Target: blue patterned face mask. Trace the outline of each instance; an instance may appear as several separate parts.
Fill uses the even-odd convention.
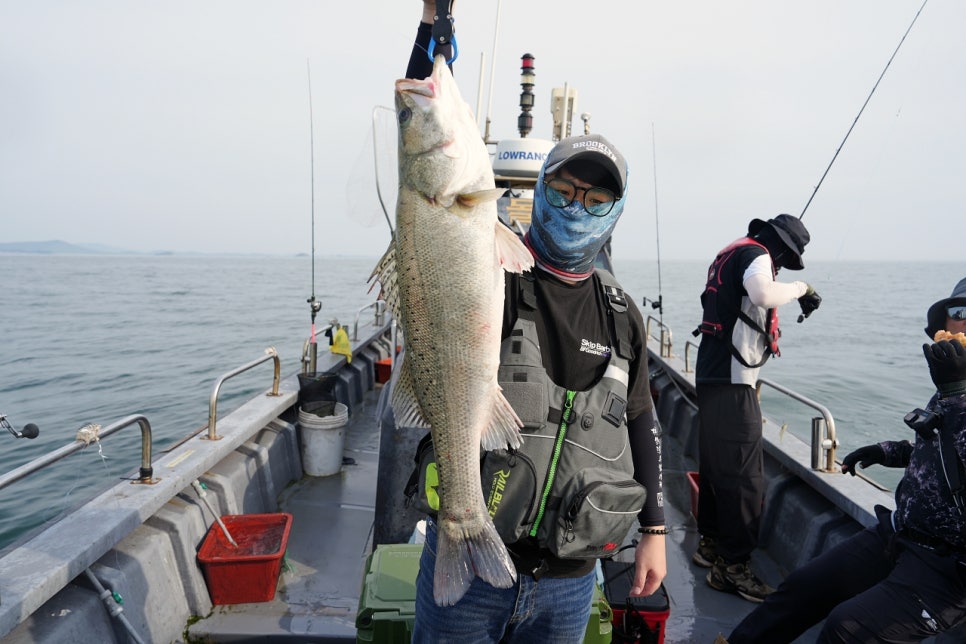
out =
[[[571,279],[584,280],[592,274],[595,260],[600,250],[608,240],[622,212],[626,198],[627,189],[607,215],[600,217],[590,215],[579,200],[575,200],[567,206],[557,207],[547,202],[544,183],[544,170],[540,171],[534,191],[534,208],[527,240],[540,266],[552,273]]]

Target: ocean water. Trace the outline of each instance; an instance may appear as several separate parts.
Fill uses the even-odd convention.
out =
[[[263,356],[265,348],[276,347],[284,376],[298,371],[303,344],[312,331],[308,297],[313,294],[313,261],[309,256],[287,257],[56,255],[0,254],[0,411],[17,431],[30,422],[41,428],[36,440],[17,439],[0,429],[0,471],[6,472],[74,441],[78,429],[89,422],[107,426],[132,414],[143,414],[151,424],[155,462],[163,449],[208,423],[208,400],[215,382],[221,375]],[[135,424],[0,491],[0,549],[26,530],[34,529],[135,472],[140,462],[140,433]],[[366,281],[377,259],[315,257],[314,295],[323,305],[315,321],[318,329],[334,318],[351,329],[359,309],[376,300]],[[224,383],[217,405],[222,417],[255,393],[271,386],[273,371],[268,361]]]
[[[207,423],[208,399],[216,378],[263,355],[268,346],[278,349],[284,376],[296,372],[311,322],[307,298],[312,294],[323,303],[317,327],[335,319],[351,328],[358,310],[374,301],[366,280],[377,258],[315,257],[314,266],[311,257],[0,255],[0,411],[17,430],[30,422],[40,426],[40,436],[32,441],[0,433],[0,471],[6,472],[73,441],[78,429],[89,422],[106,426],[132,414],[144,414],[152,424],[154,459],[166,448]],[[782,274],[779,279],[797,277],[810,282],[823,298],[822,307],[802,324],[796,324],[797,304],[782,308],[782,357],[769,361],[761,374],[827,406],[835,417],[840,444],[839,457],[868,442],[911,437],[901,418],[911,408],[924,405],[932,391],[921,349],[926,307],[948,294],[963,272],[963,266],[937,263],[813,263],[803,272]],[[0,491],[0,549],[136,471],[140,461],[140,433],[132,426]],[[701,316],[698,300],[708,262],[656,262],[617,261],[615,268],[629,295],[650,314],[671,328],[676,352],[682,352]],[[270,362],[226,382],[219,400],[220,416],[272,383]],[[810,411],[764,390],[764,410],[802,437],[808,436]],[[898,471],[873,468],[867,472],[891,488],[898,479]],[[661,295],[663,313],[649,307]]]

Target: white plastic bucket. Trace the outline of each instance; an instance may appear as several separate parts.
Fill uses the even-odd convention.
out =
[[[348,418],[348,409],[346,405],[332,401],[321,401],[306,404],[299,408],[299,424],[301,432],[302,463],[304,472],[311,476],[327,476],[340,472],[342,463],[345,439],[345,428]]]

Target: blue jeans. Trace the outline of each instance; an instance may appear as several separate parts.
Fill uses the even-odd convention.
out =
[[[591,610],[596,572],[577,578],[541,578],[538,583],[532,576],[518,574],[518,582],[508,589],[495,588],[477,577],[461,600],[451,607],[436,606],[433,595],[437,532],[435,522],[431,520],[427,522],[426,541],[422,552],[416,586],[415,624],[412,640],[413,644],[450,642],[462,644],[505,642],[565,644],[583,642]]]

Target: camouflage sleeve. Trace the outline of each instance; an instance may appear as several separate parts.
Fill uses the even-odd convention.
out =
[[[952,433],[954,437],[954,444],[960,460],[966,463],[966,394],[958,394],[937,401],[937,405],[940,409],[943,416],[944,429]]]
[[[909,464],[910,456],[913,450],[912,444],[907,440],[901,441],[888,441],[880,442],[879,445],[883,450],[885,454],[884,466],[889,467],[904,468]]]

